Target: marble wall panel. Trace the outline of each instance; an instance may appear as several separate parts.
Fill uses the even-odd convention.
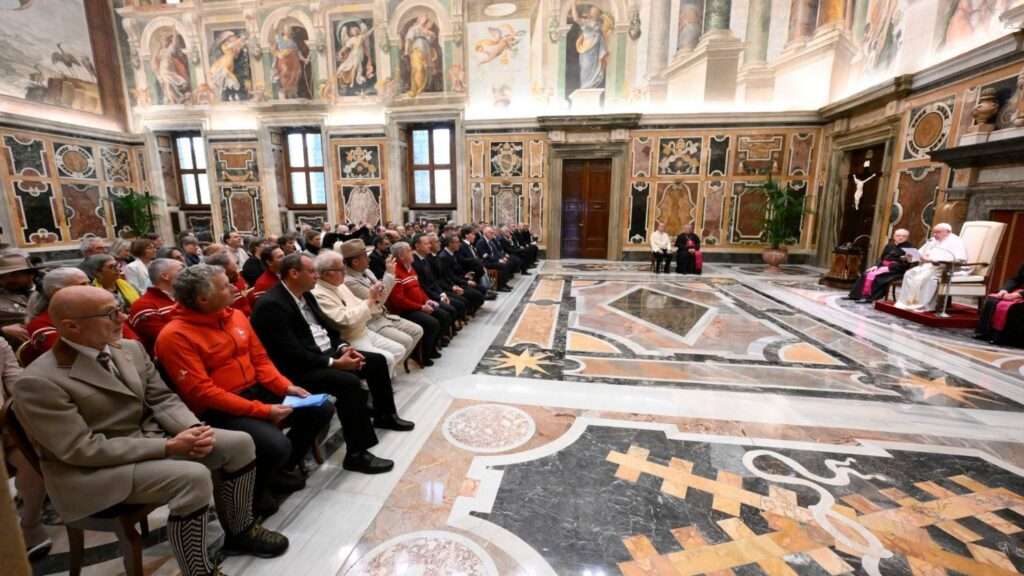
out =
[[[345,221],[351,225],[357,225],[364,223],[372,227],[380,224],[382,220],[381,201],[382,190],[380,185],[369,185],[356,184],[341,187]]]
[[[519,183],[514,184],[492,184],[490,193],[491,213],[491,222],[497,225],[513,224],[521,222],[522,212],[523,186]]]
[[[221,186],[221,204],[226,230],[238,232],[249,235],[259,235],[262,228],[260,190],[258,186],[234,185],[230,186]]]
[[[664,223],[668,234],[673,237],[681,233],[685,225],[695,223],[699,184],[695,182],[659,182],[656,189],[655,206],[655,221]]]
[[[648,202],[650,195],[650,182],[633,182],[630,196],[628,232],[627,230],[628,242],[632,244],[642,245],[647,243],[648,235]]]
[[[543,178],[545,173],[546,158],[545,151],[545,145],[544,141],[538,140],[530,140],[528,144],[529,172],[529,178]]]
[[[107,186],[107,195],[113,209],[111,222],[116,235],[132,230],[134,224],[132,214],[124,200],[127,197],[135,193],[133,189],[129,187],[117,186]]]
[[[107,236],[106,222],[103,217],[103,210],[99,187],[94,184],[82,184],[64,183],[61,188],[61,192],[65,218],[68,225],[70,240],[78,240],[87,235],[103,237]]]
[[[767,199],[762,187],[743,182],[737,182],[733,184],[732,197],[732,208],[730,216],[730,240],[734,243],[760,243],[763,237],[764,221],[767,209]]]
[[[159,146],[157,151],[160,167],[161,177],[166,200],[169,207],[175,207],[181,204],[181,200],[179,188],[175,175],[174,162],[174,154],[172,149]]]
[[[19,243],[26,245],[39,245],[52,244],[63,240],[63,234],[57,218],[54,192],[50,184],[42,182],[19,181],[14,183],[14,199],[17,206],[17,221],[15,225],[20,227],[20,234]]]
[[[94,151],[93,147],[70,143],[62,143],[54,142],[54,158],[57,166],[58,176],[76,179],[94,179],[98,178]]]
[[[343,146],[338,146],[337,151],[341,168],[340,178],[343,180],[376,179],[380,178],[382,173],[381,166],[380,146],[375,144],[365,144],[367,145]]]
[[[481,182],[474,182],[471,184],[470,199],[470,211],[473,222],[480,222],[485,220],[484,191],[484,184]]]
[[[100,149],[105,179],[110,182],[121,183],[132,182],[131,163],[129,151],[123,148],[117,147],[104,146]]]
[[[780,168],[786,139],[784,135],[742,135],[737,138],[735,161],[733,173],[737,176],[755,176],[778,172]]]
[[[950,134],[956,97],[950,96],[936,102],[913,108],[909,114],[904,134],[905,141],[902,156],[903,161],[921,160],[928,159],[929,153],[946,147]]]
[[[814,146],[814,133],[795,133],[791,135],[789,152],[788,157],[788,168],[786,173],[790,176],[805,177],[809,174],[813,160]]]
[[[524,172],[524,152],[522,142],[514,141],[506,141],[504,142],[490,142],[490,149],[489,161],[490,169],[490,176],[507,178],[514,177],[522,177]]]
[[[204,212],[185,212],[185,226],[193,231],[199,241],[213,242],[213,220],[211,214]]]
[[[921,245],[928,236],[931,222],[924,220],[925,208],[934,201],[941,181],[941,169],[937,167],[924,167],[904,170],[900,172],[898,176],[896,192],[890,220],[890,228],[906,228],[911,232],[910,241],[916,245]]]
[[[651,165],[653,158],[653,142],[651,137],[643,136],[633,138],[631,150],[632,160],[632,166],[631,173],[633,178],[645,178],[651,176]]]
[[[664,176],[697,175],[701,174],[702,137],[684,137],[682,138],[659,138],[658,144],[657,169],[658,175]]]
[[[483,178],[485,174],[485,142],[478,140],[471,140],[469,144],[469,166],[470,178]]]
[[[726,187],[724,182],[718,181],[712,181],[705,184],[701,230],[700,234],[704,245],[711,246],[722,243],[723,238],[723,219],[725,208],[725,195]]]
[[[534,234],[537,234],[544,229],[544,185],[540,182],[531,182],[529,185],[529,194],[530,216],[529,225]]]
[[[726,135],[719,135],[709,137],[709,148],[708,175],[721,177],[727,174],[729,163],[730,147],[731,137]]]
[[[215,164],[215,174],[218,182],[244,183],[259,183],[259,171],[257,159],[257,149],[253,147],[234,147],[212,146]]]
[[[49,175],[46,157],[47,152],[45,141],[25,135],[11,134],[4,137],[5,156],[10,174],[14,176],[31,177],[45,177]]]

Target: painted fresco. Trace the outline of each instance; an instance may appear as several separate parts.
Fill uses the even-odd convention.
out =
[[[375,35],[377,31],[372,18],[349,18],[332,21],[332,26],[335,45],[335,59],[334,70],[335,88],[337,96],[359,96],[376,94],[377,71],[375,49]]]
[[[439,41],[439,29],[435,14],[425,9],[413,11],[413,15],[400,27],[402,41],[401,58],[401,70],[402,92],[405,96],[413,98],[423,93],[440,92],[444,91],[444,63],[443,54]]]
[[[522,71],[529,70],[530,62],[528,19],[471,23],[468,27],[468,44],[470,51],[468,62],[470,97],[475,106],[490,105],[494,110],[526,105],[530,87],[529,83],[521,81]]]
[[[312,99],[314,94],[312,67],[312,52],[309,43],[309,33],[299,21],[291,16],[281,20],[276,26],[271,48],[272,60],[272,82],[275,99]]]
[[[103,112],[86,15],[82,2],[75,0],[1,0],[0,5],[0,94],[41,103],[55,105],[96,114]]]
[[[211,48],[209,54],[209,84],[215,98],[221,101],[243,101],[251,99],[252,83],[249,53],[247,46],[248,37],[243,28],[212,30],[209,39]]]
[[[954,48],[970,45],[1000,29],[1002,25],[999,21],[1000,14],[1011,6],[1011,0],[938,0],[937,5],[938,16],[934,36],[936,48]]]
[[[595,3],[574,3],[567,16],[566,24],[570,27],[566,38],[565,69],[565,95],[571,95],[576,89],[605,89],[609,54],[609,43],[615,24],[612,14],[600,5]]]
[[[182,104],[191,102],[193,90],[189,60],[185,50],[186,46],[184,38],[174,27],[165,27],[153,35],[151,50],[151,60],[150,64],[156,89],[156,104]]]

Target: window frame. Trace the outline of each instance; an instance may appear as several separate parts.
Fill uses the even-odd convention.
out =
[[[283,130],[284,167],[285,173],[285,185],[287,193],[287,208],[298,210],[325,210],[327,206],[327,199],[330,193],[330,184],[327,179],[326,168],[326,157],[324,153],[324,138],[321,130],[314,127],[301,127]],[[311,174],[317,172],[323,175],[325,201],[321,203],[296,203],[292,187],[292,173],[304,173],[306,185],[306,200],[312,200]],[[291,156],[291,147],[289,143],[289,137],[293,134],[302,134],[303,162],[303,167],[292,167]],[[316,167],[310,166],[310,153],[306,134],[317,134],[320,138],[322,166]]]
[[[204,138],[200,132],[179,132],[172,134],[172,143],[176,184],[179,190],[180,205],[183,210],[210,210],[212,203],[212,189],[209,185],[209,167],[208,158],[203,157],[206,168],[200,169],[198,167],[194,138]],[[189,147],[192,169],[185,169],[181,167],[179,140],[185,138],[189,139]],[[191,176],[194,182],[198,203],[189,202],[181,179],[186,175]],[[208,203],[203,203],[200,181],[201,178],[206,179],[210,196]],[[206,145],[204,141],[204,154],[206,150]]]
[[[455,142],[456,138],[454,122],[446,121],[439,122],[408,124],[405,131],[407,142],[406,158],[407,194],[408,206],[413,209],[444,209],[453,210],[457,208],[457,181],[455,159]],[[441,128],[446,128],[449,132],[449,164],[436,164],[434,156],[434,131]],[[428,130],[428,164],[415,164],[414,159],[413,131]],[[436,171],[446,169],[450,172],[451,202],[447,203],[436,203]],[[415,180],[415,173],[420,170],[428,170],[430,175],[430,203],[418,203],[416,199]]]

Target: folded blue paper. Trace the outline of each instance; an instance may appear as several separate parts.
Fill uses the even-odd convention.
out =
[[[302,397],[291,395],[285,397],[283,403],[284,405],[295,409],[320,406],[328,402],[330,397],[326,394],[312,394],[306,397]]]

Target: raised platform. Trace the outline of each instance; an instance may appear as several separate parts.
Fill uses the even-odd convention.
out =
[[[879,300],[874,303],[875,309],[884,312],[931,327],[942,328],[975,329],[978,321],[978,313],[976,308],[954,303],[950,304],[947,309],[948,318],[939,317],[936,312],[922,312],[902,309],[896,307],[894,302]]]

